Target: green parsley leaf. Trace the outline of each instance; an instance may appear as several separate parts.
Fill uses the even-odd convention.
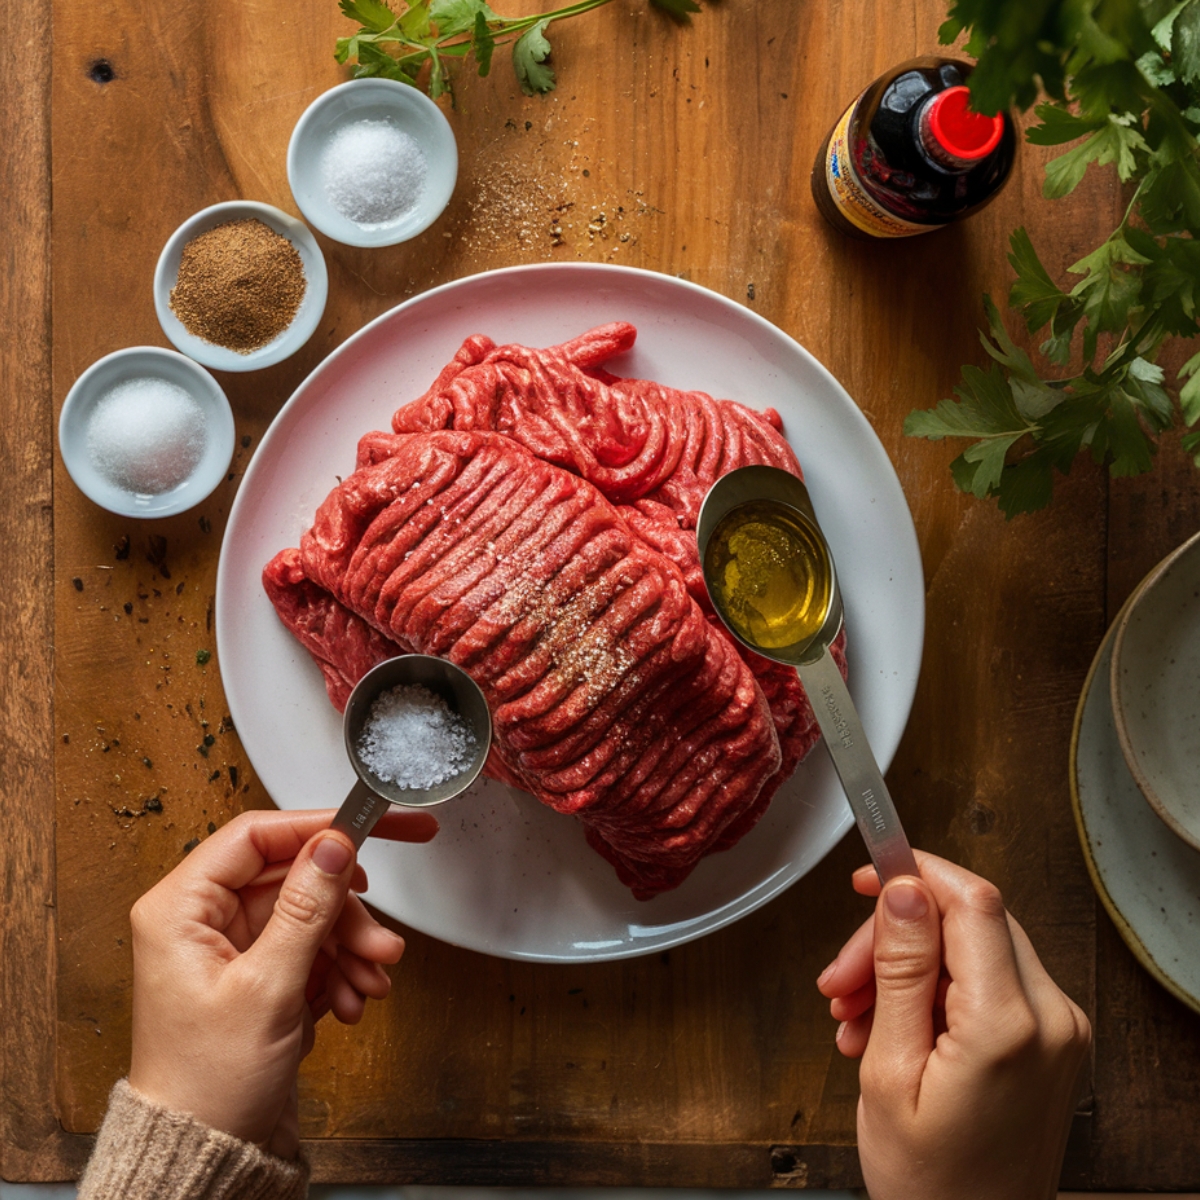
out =
[[[1044,103],[1037,106],[1034,111],[1041,123],[1030,128],[1026,134],[1026,139],[1032,143],[1042,145],[1055,145],[1074,140],[1102,127],[1104,122],[1086,120],[1055,103]]]
[[[988,373],[971,366],[964,367],[962,384],[954,390],[959,400],[943,399],[931,410],[911,412],[906,419],[904,429],[905,434],[939,440],[948,437],[966,437],[979,439],[1006,438],[1011,441],[1031,430],[1031,426],[1019,412],[1006,379],[998,366],[994,365]]]
[[[550,92],[555,86],[554,70],[542,64],[551,52],[551,46],[545,35],[545,30],[549,23],[549,19],[542,19],[532,26],[514,43],[513,50],[514,69],[523,92],[528,95]]]
[[[1140,57],[1136,62],[1138,68],[1149,83],[1156,87],[1167,87],[1177,82],[1175,74],[1159,51],[1150,51]]]
[[[1188,380],[1180,390],[1179,397],[1181,410],[1185,423],[1190,426],[1200,420],[1200,352],[1186,361],[1177,374]]]
[[[1132,307],[1141,294],[1141,275],[1126,268],[1132,265],[1145,265],[1149,260],[1135,250],[1118,231],[1094,251],[1068,268],[1070,272],[1087,276],[1072,290],[1072,295],[1084,301],[1084,314],[1092,327],[1091,332],[1118,332],[1125,327]]]
[[[1189,0],[1181,6],[1171,30],[1170,50],[1173,68],[1180,80],[1187,83],[1194,83],[1200,79],[1200,1]]]
[[[481,11],[476,13],[472,45],[474,56],[477,63],[478,73],[481,77],[485,77],[489,74],[491,61],[495,47],[495,41],[492,35],[485,14]]]
[[[1151,35],[1160,50],[1168,53],[1171,49],[1171,33],[1176,17],[1191,0],[1180,0],[1172,5],[1171,0],[1154,0],[1143,5],[1146,21],[1151,25]]]
[[[436,26],[440,37],[445,38],[476,30],[478,25],[478,18],[483,17],[484,26],[500,19],[483,0],[430,0],[428,7],[429,20]]]
[[[1132,177],[1137,165],[1135,152],[1140,151],[1149,154],[1150,150],[1139,128],[1132,127],[1134,119],[1130,114],[1120,115],[1110,114],[1107,123],[1086,139],[1083,143],[1047,164],[1044,194],[1049,198],[1058,198],[1071,192],[1082,179],[1089,164],[1105,165],[1116,162],[1120,180],[1125,181]]]
[[[1010,520],[1017,515],[1034,512],[1046,507],[1051,500],[1053,483],[1053,466],[1050,456],[1040,451],[1036,451],[1017,463],[1007,466],[996,489],[997,503],[1006,518]]]
[[[344,16],[357,22],[366,29],[373,32],[383,32],[396,24],[396,14],[381,0],[340,0],[339,7]]]
[[[1010,248],[1009,261],[1018,275],[1009,293],[1009,306],[1023,309],[1028,330],[1033,333],[1049,323],[1068,296],[1055,284],[1042,264],[1024,227],[1020,227],[1010,235]]]

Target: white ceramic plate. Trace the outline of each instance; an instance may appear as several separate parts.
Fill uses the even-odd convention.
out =
[[[1071,751],[1071,791],[1076,820],[1088,868],[1098,893],[1124,940],[1142,964],[1169,992],[1200,1013],[1200,854],[1174,835],[1149,807],[1128,768],[1116,733],[1109,682],[1115,633],[1123,618],[1118,614],[1095,657],[1077,708]]]
[[[612,266],[554,264],[516,268],[470,277],[429,292],[385,314],[348,340],[305,381],[274,420],[252,461],[233,507],[219,565],[216,605],[219,661],[232,715],[251,762],[273,799],[284,809],[339,804],[355,779],[342,745],[340,718],[328,702],[318,669],[278,620],[260,585],[261,569],[279,549],[295,545],[328,491],[353,468],[357,439],[368,430],[388,428],[393,409],[423,393],[466,336],[483,332],[497,341],[549,347],[608,320],[630,320],[640,331],[635,349],[607,364],[615,372],[778,409],[801,464],[840,572],[846,604],[851,688],[881,765],[889,764],[908,719],[922,655],[925,583],[913,523],[893,467],[865,417],[830,374],[781,330],[725,298],[672,277]],[[362,857],[371,879],[370,902],[406,924],[448,942],[503,957],[542,961],[597,961],[659,951],[724,926],[773,898],[817,864],[854,823],[824,749],[818,748],[776,795],[767,816],[732,850],[705,858],[681,887],[647,902],[634,901],[607,863],[587,847],[580,826],[511,787],[486,780],[440,810],[441,833],[422,847],[368,842]]]

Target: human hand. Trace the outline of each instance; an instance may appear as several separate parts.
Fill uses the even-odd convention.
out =
[[[1092,1039],[1087,1017],[1054,983],[993,885],[952,863],[918,851],[920,876],[890,880],[872,917],[850,939],[817,982],[840,1025],[836,1042],[844,1056],[861,1057],[858,1144],[865,1184],[873,1200],[1038,1200],[1055,1197],[1081,1069]],[[878,896],[882,890],[872,867],[857,870],[852,885],[860,894]]]
[[[366,890],[367,879],[345,834],[326,831],[334,811],[245,812],[214,833],[136,903],[132,911],[134,967],[131,1087],[151,1101],[290,1159],[299,1147],[296,1081],[300,1060],[312,1049],[315,1023],[330,1010],[342,1023],[357,1023],[369,998],[383,999],[391,983],[382,966],[400,960],[404,940],[376,922],[355,893]],[[375,827],[374,836],[400,841],[427,842],[438,830],[431,814],[390,809]]]

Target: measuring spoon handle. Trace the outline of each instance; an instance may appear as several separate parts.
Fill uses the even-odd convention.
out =
[[[354,785],[336,814],[329,828],[343,832],[359,850],[382,815],[389,808],[389,801],[375,794],[360,778]]]
[[[827,646],[815,661],[796,667],[881,883],[900,875],[919,875],[916,862],[843,677]]]

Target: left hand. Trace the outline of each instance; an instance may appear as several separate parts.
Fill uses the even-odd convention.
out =
[[[381,964],[395,964],[403,954],[404,940],[376,922],[355,893],[366,890],[366,877],[345,834],[326,831],[334,811],[242,813],[203,842],[133,907],[133,1047],[129,1084],[150,1101],[260,1146],[282,1158],[295,1158],[299,1145],[296,1082],[300,1060],[312,1049],[315,1023],[328,1012],[347,1025],[361,1020],[367,998],[383,999],[391,983]],[[423,842],[435,835],[438,823],[430,814],[392,809],[381,818],[373,834],[391,840]]]

